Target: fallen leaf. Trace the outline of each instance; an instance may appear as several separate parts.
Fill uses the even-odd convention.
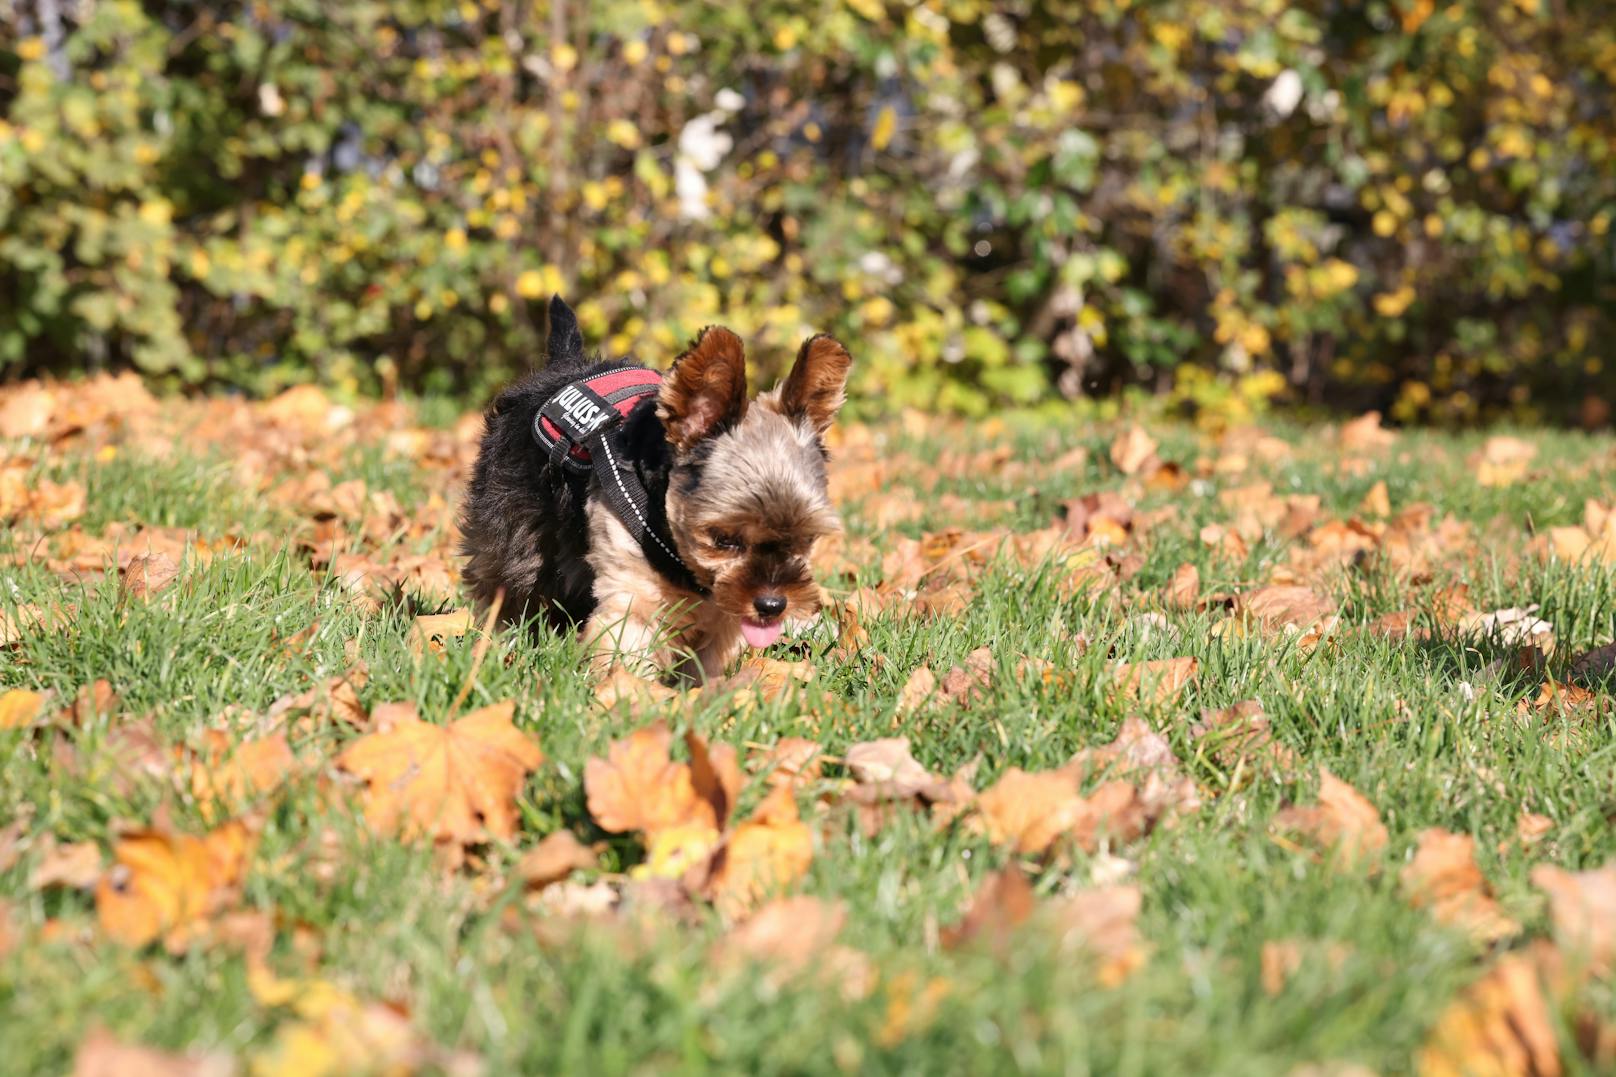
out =
[[[771,792],[747,820],[737,826],[714,853],[701,888],[723,915],[734,918],[803,876],[812,861],[812,833],[800,819],[790,787],[781,786]]]
[[[936,783],[938,779],[913,758],[908,737],[896,737],[855,744],[849,748],[844,758],[847,766],[858,782],[865,784],[879,784],[889,787],[895,796],[912,796]]]
[[[1332,599],[1317,594],[1308,587],[1275,585],[1262,588],[1236,596],[1235,610],[1238,615],[1249,617],[1265,628],[1271,630],[1287,629],[1305,633],[1333,622],[1336,605]]]
[[[475,626],[471,610],[459,609],[448,613],[418,616],[413,619],[408,635],[408,647],[417,658],[429,653],[440,655],[444,653],[444,641],[462,638]]]
[[[1058,839],[1072,831],[1087,807],[1079,793],[1076,779],[1070,773],[1059,771],[1029,772],[1011,766],[996,782],[977,797],[976,806],[990,840],[997,844],[1010,845],[1018,854],[1041,855],[1049,850]]]
[[[1574,872],[1549,864],[1539,864],[1531,871],[1531,881],[1548,896],[1551,918],[1557,938],[1562,948],[1573,961],[1585,961],[1596,976],[1616,977],[1616,860],[1598,869]]]
[[[752,768],[754,773],[761,774],[770,786],[786,785],[797,787],[819,780],[822,771],[821,758],[823,750],[818,743],[804,738],[787,737],[753,757],[757,760]]]
[[[1164,593],[1164,600],[1168,608],[1181,611],[1191,611],[1199,605],[1201,584],[1199,571],[1195,565],[1186,562],[1177,568]]]
[[[238,806],[247,799],[267,793],[279,787],[295,770],[296,762],[285,735],[281,733],[232,744],[221,730],[211,730],[217,735],[210,749],[193,762],[191,773],[191,792],[200,805],[210,806],[222,803],[228,806]]]
[[[997,664],[992,649],[985,646],[972,651],[961,665],[954,667],[942,680],[940,687],[942,698],[952,703],[967,704],[991,686],[992,676]]]
[[[12,689],[0,694],[0,729],[16,729],[29,727],[42,717],[49,694],[25,689]]]
[[[575,871],[590,870],[597,866],[598,861],[594,850],[583,844],[568,830],[559,830],[547,836],[536,846],[525,853],[518,864],[517,872],[529,889],[539,890],[564,879]]]
[[[515,834],[516,813],[514,801],[527,775],[543,761],[543,753],[532,739],[513,725],[514,702],[504,702],[477,710],[446,726],[428,723],[412,715],[400,718],[391,729],[366,735],[353,742],[336,758],[337,767],[365,781],[364,811],[367,820],[377,831],[467,845],[495,838],[509,841]]]
[[[1611,680],[1616,673],[1616,643],[1611,643],[1584,653],[1576,657],[1571,664],[1569,674],[1570,680],[1586,682],[1600,682]],[[0,709],[3,709],[3,700],[0,700]],[[0,727],[5,724],[0,720]]]
[[[1358,511],[1365,516],[1384,518],[1391,516],[1392,512],[1387,484],[1384,480],[1378,480],[1365,495],[1358,507]]]
[[[1415,1056],[1415,1070],[1423,1077],[1553,1077],[1563,1072],[1554,1020],[1540,969],[1540,950],[1506,954],[1440,1014],[1427,1040]]]
[[[1198,672],[1198,660],[1192,657],[1185,657],[1134,663],[1118,663],[1113,670],[1114,691],[1124,699],[1137,701],[1146,706],[1165,706],[1177,700],[1185,688],[1195,680]]]
[[[645,679],[619,665],[614,667],[597,686],[594,693],[597,703],[608,710],[615,709],[627,702],[631,711],[635,713],[654,708],[674,698],[676,694],[673,689],[654,681]]]
[[[1134,475],[1146,470],[1151,463],[1156,462],[1157,443],[1139,425],[1131,425],[1119,434],[1113,442],[1109,451],[1111,462],[1125,475]]]
[[[1395,442],[1397,435],[1381,426],[1381,414],[1377,411],[1372,411],[1342,425],[1339,435],[1340,448],[1349,453],[1365,453],[1385,449]]]
[[[649,833],[695,822],[715,830],[719,824],[711,804],[697,795],[689,765],[669,759],[672,736],[665,721],[658,721],[609,746],[607,759],[592,758],[587,761],[583,778],[590,814],[603,829],[617,834],[637,830]]]
[[[1295,752],[1273,738],[1270,723],[1259,700],[1248,700],[1220,710],[1202,709],[1201,721],[1190,728],[1190,738],[1197,744],[1204,742],[1213,760],[1226,770],[1233,771],[1238,765],[1259,774],[1282,775],[1295,771],[1299,761]]]
[[[1007,949],[1015,931],[1032,916],[1035,906],[1035,897],[1030,883],[1018,865],[1012,861],[1008,866],[987,876],[978,888],[960,922],[942,931],[941,940],[945,948],[954,949],[973,944],[985,944],[992,950],[1001,952]]]
[[[1271,997],[1278,997],[1290,977],[1301,967],[1303,956],[1301,945],[1296,939],[1264,941],[1260,953],[1260,978],[1264,992]]]
[[[1097,977],[1103,986],[1115,987],[1143,965],[1146,956],[1145,945],[1136,926],[1142,903],[1142,893],[1136,885],[1122,885],[1080,890],[1049,903],[1041,912],[1040,919],[1048,921],[1056,937],[1058,949],[1064,953],[1082,952],[1098,960]]]
[[[837,987],[845,999],[864,998],[875,985],[875,973],[866,955],[836,942],[848,916],[844,904],[805,895],[774,899],[755,911],[713,946],[713,959],[716,964],[733,966],[753,962],[764,965],[766,982],[775,987],[793,977],[808,975]]]
[[[1414,857],[1402,870],[1400,877],[1404,893],[1415,907],[1428,908],[1438,922],[1460,928],[1480,943],[1488,945],[1519,933],[1520,925],[1501,911],[1475,861],[1475,843],[1472,837],[1432,828],[1421,832]]]
[[[916,713],[936,695],[939,686],[937,678],[929,666],[923,665],[916,668],[910,675],[900,691],[897,702],[897,711],[900,716]]]
[[[1337,778],[1326,769],[1321,768],[1321,782],[1317,805],[1286,808],[1275,815],[1273,823],[1277,829],[1297,832],[1332,854],[1333,862],[1340,867],[1368,866],[1373,872],[1376,861],[1388,843],[1389,837],[1376,808],[1353,787]]]
[[[1463,633],[1491,637],[1506,646],[1536,646],[1546,655],[1551,655],[1555,647],[1555,631],[1553,625],[1535,616],[1539,607],[1535,604],[1527,607],[1503,609],[1485,613],[1472,613],[1460,619],[1459,628]]]
[[[310,726],[336,720],[357,729],[366,728],[371,722],[358,695],[358,689],[364,686],[369,676],[363,668],[357,668],[345,674],[329,678],[304,692],[279,698],[268,709],[268,718],[290,724],[301,718]]]
[[[255,842],[254,834],[238,819],[199,837],[157,829],[125,833],[113,844],[114,866],[103,874],[95,893],[98,919],[105,934],[117,942],[138,947],[164,936],[170,949],[183,949],[206,919],[235,901]]]
[[[40,890],[53,887],[87,890],[95,885],[101,876],[102,859],[99,847],[93,842],[57,843],[53,836],[47,835],[43,841],[39,857],[29,876],[28,885],[30,890]]]
[[[134,599],[147,599],[170,586],[178,577],[181,565],[171,556],[165,553],[158,552],[132,559],[122,570],[120,580],[123,593]]]
[[[72,1077],[231,1077],[238,1071],[234,1062],[227,1054],[210,1052],[175,1053],[120,1041],[104,1030],[94,1030],[81,1042],[74,1057]]]
[[[1469,457],[1468,462],[1475,473],[1478,484],[1487,487],[1495,487],[1511,485],[1525,478],[1530,464],[1539,451],[1535,444],[1510,436],[1498,435],[1489,438],[1480,450]]]
[[[734,808],[743,782],[736,751],[732,745],[722,744],[709,747],[706,741],[693,731],[686,731],[685,740],[691,758],[690,769],[692,786],[696,796],[710,807],[714,827],[721,829],[725,827]]]

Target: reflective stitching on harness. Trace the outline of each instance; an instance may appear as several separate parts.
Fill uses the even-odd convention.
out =
[[[658,546],[688,573],[690,569],[675,552],[667,546],[650,526],[629,494],[622,479],[620,471],[610,448],[608,439],[603,437],[596,440],[605,452],[611,470],[625,501],[634,513],[644,532],[655,540]]]

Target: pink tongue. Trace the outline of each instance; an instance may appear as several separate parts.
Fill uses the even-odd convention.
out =
[[[754,648],[764,648],[774,643],[781,636],[783,625],[779,620],[769,624],[765,624],[742,618],[741,623],[742,634],[748,644]]]

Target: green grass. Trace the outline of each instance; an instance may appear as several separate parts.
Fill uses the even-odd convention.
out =
[[[830,627],[814,636],[816,680],[802,695],[746,709],[704,694],[673,718],[736,746],[808,735],[837,756],[854,742],[893,734],[898,690],[921,662],[943,673],[976,647],[991,645],[1000,665],[984,698],[903,722],[919,761],[944,774],[980,757],[979,790],[1009,768],[1052,769],[1139,712],[1167,737],[1206,799],[1198,813],[1113,852],[1135,862],[1149,959],[1119,987],[1107,988],[1030,931],[1004,953],[940,948],[937,931],[957,920],[979,881],[1009,858],[980,836],[908,814],[868,837],[847,812],[802,806],[816,833],[815,861],[797,891],[846,903],[842,943],[864,952],[878,971],[875,989],[855,998],[809,976],[781,983],[713,961],[727,928],[710,910],[634,943],[620,931],[579,928],[555,939],[506,914],[524,901],[511,867],[522,851],[561,826],[598,841],[581,792],[583,765],[637,723],[595,706],[576,640],[503,635],[478,670],[468,707],[510,699],[548,757],[519,795],[519,841],[482,850],[476,867],[446,872],[430,850],[371,835],[317,770],[269,800],[242,905],[276,914],[274,968],[400,1005],[427,1041],[480,1056],[490,1072],[954,1072],[1284,1074],[1305,1063],[1354,1062],[1382,1072],[1406,1072],[1439,1013],[1487,968],[1488,952],[1408,903],[1397,875],[1420,830],[1435,826],[1476,836],[1481,869],[1527,939],[1548,934],[1545,902],[1527,876],[1538,861],[1585,869],[1616,859],[1616,728],[1608,714],[1517,721],[1517,700],[1536,694],[1539,678],[1486,669],[1503,648],[1447,630],[1426,641],[1386,641],[1355,629],[1429,591],[1371,565],[1339,582],[1345,625],[1321,646],[1219,632],[1220,611],[1143,615],[1179,563],[1197,563],[1207,593],[1267,580],[1289,548],[1270,536],[1240,565],[1219,561],[1196,537],[1201,525],[1229,518],[1215,492],[1262,478],[1280,492],[1321,494],[1326,517],[1349,515],[1375,481],[1385,480],[1395,509],[1421,500],[1475,526],[1480,541],[1429,585],[1465,581],[1478,610],[1536,604],[1558,633],[1551,671],[1616,634],[1616,574],[1528,557],[1529,530],[1578,522],[1585,498],[1612,500],[1611,439],[1543,433],[1533,480],[1500,489],[1478,487],[1464,461],[1482,439],[1410,432],[1364,474],[1348,473],[1316,429],[1278,428],[1299,450],[1279,466],[1139,497],[1141,512],[1176,504],[1179,515],[1134,542],[1143,566],[1125,587],[1062,598],[1058,571],[995,561],[963,616],[929,621],[895,608],[869,622],[869,649],[856,661],[829,657]],[[0,878],[16,940],[0,960],[0,1035],[9,1074],[61,1072],[94,1026],[133,1042],[259,1056],[294,1017],[254,998],[244,957],[226,946],[130,951],[100,937],[90,893],[28,886],[43,834],[110,847],[117,826],[168,811],[178,829],[202,832],[209,820],[187,792],[159,779],[120,780],[108,736],[119,724],[148,714],[166,743],[191,745],[231,707],[249,716],[362,660],[365,704],[406,700],[438,719],[473,672],[476,632],[423,659],[407,646],[407,613],[356,606],[298,547],[308,523],[232,479],[225,447],[158,461],[123,452],[97,464],[93,446],[71,443],[40,458],[35,472],[87,486],[86,532],[135,523],[251,537],[241,551],[185,564],[178,583],[149,603],[123,596],[116,579],[70,580],[34,561],[6,569],[0,608],[72,606],[56,628],[27,630],[0,658],[0,687],[52,689],[60,700],[104,677],[120,696],[114,715],[80,725],[0,732],[0,823],[27,817],[23,849]],[[949,525],[1043,527],[1066,497],[1124,484],[1106,458],[1108,432],[1016,431],[1021,458],[1047,461],[1078,442],[1092,450],[1083,472],[1041,475],[1032,489],[989,472],[930,473],[946,436],[906,444],[901,482],[921,504],[920,519],[880,532],[850,506],[849,534],[873,541],[878,556],[855,582],[873,583],[891,539]],[[1285,804],[1311,801],[1324,766],[1378,805],[1391,841],[1375,872],[1335,872],[1271,838],[1267,822]],[[1278,739],[1302,758],[1300,773],[1235,783],[1188,735],[1201,708],[1261,700]],[[414,510],[454,481],[367,444],[317,457],[336,481],[359,476]],[[1183,656],[1200,660],[1199,680],[1171,706],[1139,710],[1105,691],[1110,664]],[[1277,996],[1261,988],[1262,944],[1289,938],[1344,945],[1343,960],[1309,959]],[[1086,886],[1095,859],[1082,853],[1026,866],[1042,896]],[[960,521],[925,505],[945,491],[973,501],[1016,500],[1011,512]],[[1164,430],[1161,455],[1188,465],[1216,450],[1191,429]],[[1551,816],[1553,833],[1533,851],[1506,844],[1523,809]],[[293,741],[300,753],[327,760],[356,734],[327,726]],[[608,875],[639,861],[638,841],[613,837],[602,861]],[[1020,656],[1048,658],[1064,676],[1056,685],[1016,675]],[[397,550],[443,550],[447,514]],[[1616,1018],[1616,1001],[1594,986],[1583,1004]],[[0,553],[35,540],[22,525]],[[313,629],[294,654],[279,642]]]

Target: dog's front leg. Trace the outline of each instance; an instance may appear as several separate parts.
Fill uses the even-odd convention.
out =
[[[608,675],[616,666],[622,666],[639,676],[652,680],[657,676],[661,629],[655,621],[639,615],[639,611],[628,601],[614,602],[598,606],[587,623],[584,636],[588,648],[591,671],[600,676]]]

